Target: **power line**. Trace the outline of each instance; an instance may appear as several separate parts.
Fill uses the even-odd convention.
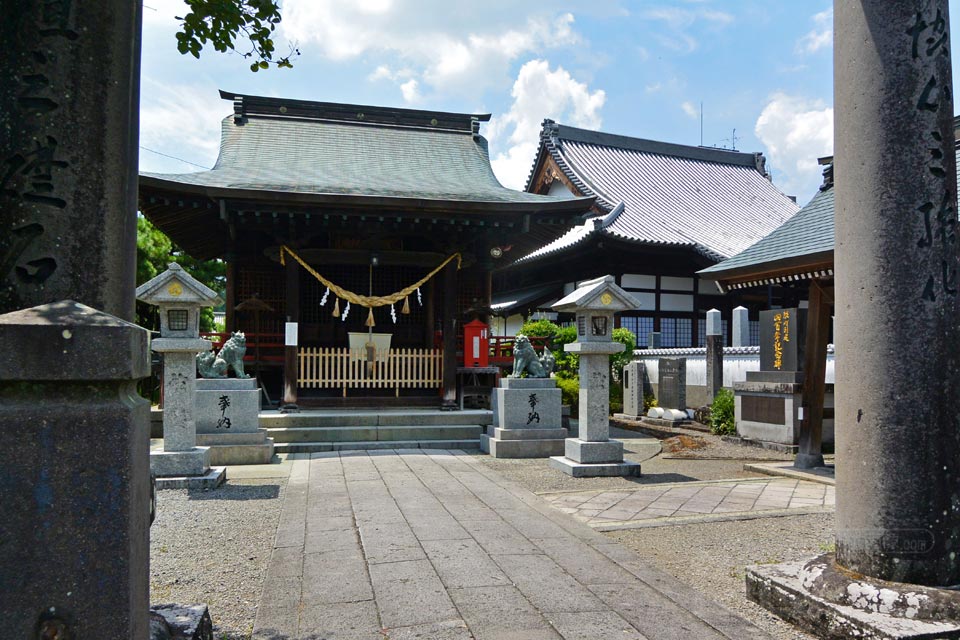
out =
[[[144,146],[141,144],[139,148],[155,154],[179,161],[204,169],[208,169],[210,168],[175,156],[174,156],[151,149]]]

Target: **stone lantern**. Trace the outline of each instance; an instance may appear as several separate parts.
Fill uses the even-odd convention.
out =
[[[178,263],[170,263],[167,270],[136,289],[137,300],[159,307],[161,324],[160,337],[151,341],[151,349],[163,356],[163,450],[151,452],[151,471],[159,478],[157,487],[188,486],[192,487],[215,486],[224,480],[223,468],[210,470],[210,448],[196,446],[195,402],[196,376],[195,354],[212,349],[212,343],[199,337],[199,320],[201,307],[217,306],[221,301],[217,293],[191,276]],[[179,480],[162,481],[165,477]]]
[[[609,439],[609,356],[624,349],[623,345],[612,340],[615,313],[639,308],[640,304],[638,300],[615,284],[614,276],[607,275],[581,284],[576,290],[553,305],[553,309],[559,312],[572,312],[576,315],[577,341],[564,346],[565,351],[579,354],[579,437],[565,439],[565,455],[550,458],[551,466],[576,477],[627,475],[640,475],[640,464],[623,461],[623,446],[621,442]]]

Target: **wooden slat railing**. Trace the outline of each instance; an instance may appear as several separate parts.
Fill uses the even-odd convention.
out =
[[[298,386],[302,388],[341,388],[345,397],[348,389],[393,389],[398,397],[400,388],[439,388],[442,383],[442,351],[438,349],[391,349],[385,353],[380,352],[376,354],[372,370],[368,370],[367,351],[342,348],[302,347],[298,350],[299,369]]]

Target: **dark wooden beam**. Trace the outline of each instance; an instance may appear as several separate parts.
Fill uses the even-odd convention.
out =
[[[457,284],[458,276],[457,265],[455,261],[451,261],[443,270],[442,274],[443,302],[442,300],[443,344],[442,401],[441,410],[454,410],[458,407],[456,395],[456,371],[457,367],[456,350],[456,343],[458,322],[457,311]]]
[[[799,437],[799,450],[794,466],[805,469],[823,466],[822,441],[823,406],[824,402],[827,349],[831,316],[831,306],[827,299],[822,285],[816,279],[810,283],[804,369],[805,373],[801,404],[804,410]]]

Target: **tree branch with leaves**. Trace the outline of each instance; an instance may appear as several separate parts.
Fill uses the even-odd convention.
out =
[[[278,68],[292,68],[291,59],[299,55],[299,50],[292,44],[286,56],[277,56],[273,37],[276,27],[282,21],[278,0],[185,0],[190,12],[176,18],[181,21],[181,31],[176,34],[178,50],[183,54],[191,54],[197,59],[205,46],[209,43],[219,52],[236,51],[244,57],[254,59],[249,68],[254,72],[274,66]],[[242,47],[243,40],[249,43],[249,49],[244,52],[237,49],[238,39]]]

